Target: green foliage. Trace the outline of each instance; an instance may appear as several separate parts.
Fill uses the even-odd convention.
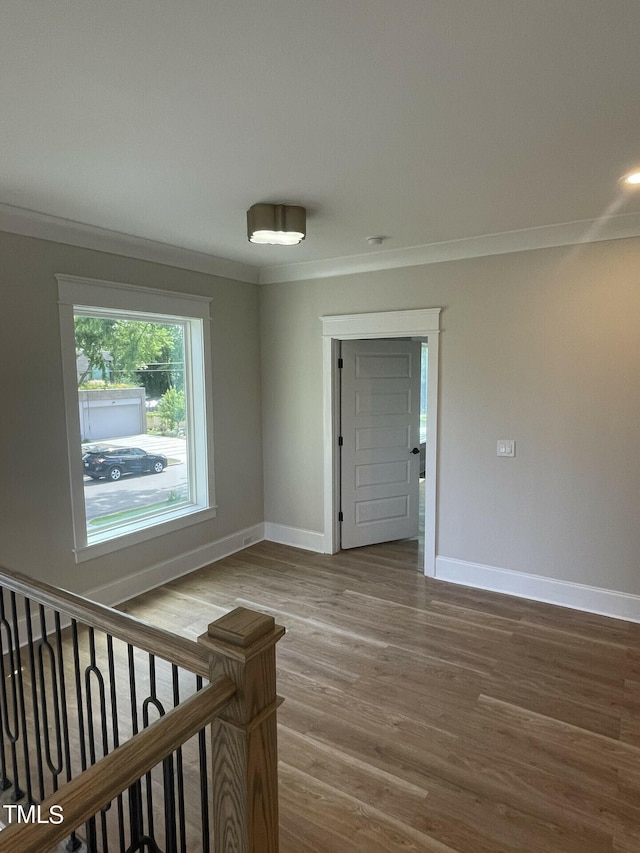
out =
[[[135,370],[143,370],[147,368],[150,362],[158,361],[164,352],[171,349],[172,343],[172,338],[170,330],[166,325],[157,323],[125,320],[117,320],[111,332],[111,352],[114,364],[114,371],[118,380],[133,378]]]
[[[171,386],[180,389],[184,387],[184,337],[183,326],[176,324],[171,324],[167,326],[171,339],[171,344],[164,347],[159,361],[149,362],[145,370],[136,371],[136,377],[144,387],[149,398],[160,398]]]
[[[184,391],[170,388],[162,397],[156,410],[156,413],[160,420],[163,430],[170,433],[175,431],[184,419],[185,415],[185,402]]]
[[[182,381],[183,343],[183,331],[181,325],[122,319],[75,316],[76,351],[86,356],[88,364],[84,374],[78,377],[79,386],[91,379],[95,371],[99,371],[103,381],[112,387],[115,383],[138,386],[144,385],[151,396],[157,396]],[[174,368],[180,379],[173,376]]]
[[[101,372],[103,381],[107,382],[109,369],[106,357],[110,348],[110,344],[112,329],[116,321],[91,317],[75,316],[75,329],[76,349],[78,353],[83,352],[89,363],[83,375],[78,377],[78,385],[82,384],[96,369]]]

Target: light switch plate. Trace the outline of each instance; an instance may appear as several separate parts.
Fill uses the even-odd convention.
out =
[[[515,457],[515,440],[499,439],[497,442],[497,456],[502,457]]]

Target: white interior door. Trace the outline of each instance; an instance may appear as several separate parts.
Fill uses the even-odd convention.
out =
[[[385,340],[346,340],[341,345],[342,368],[339,372],[341,383],[340,403],[341,465],[341,545],[343,549],[417,536],[419,521],[419,446],[421,357],[421,342],[389,339]]]

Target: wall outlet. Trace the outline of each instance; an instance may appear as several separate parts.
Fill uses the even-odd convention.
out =
[[[515,440],[501,439],[497,441],[497,456],[502,457],[515,457]]]

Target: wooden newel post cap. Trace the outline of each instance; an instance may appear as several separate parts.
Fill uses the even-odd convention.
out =
[[[275,621],[273,617],[265,614],[258,613],[243,607],[238,607],[223,616],[219,619],[209,624],[207,634],[209,638],[225,642],[234,646],[245,648],[250,646],[266,635],[271,634],[275,628]]]

